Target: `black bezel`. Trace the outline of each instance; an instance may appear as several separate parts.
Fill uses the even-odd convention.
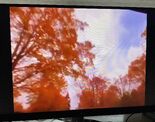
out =
[[[154,35],[155,29],[155,9],[153,8],[131,7],[124,7],[102,6],[94,6],[64,5],[40,5],[34,4],[36,5],[24,4],[1,4],[0,7],[0,28],[1,26],[0,33],[1,37],[0,46],[0,52],[1,56],[0,63],[1,70],[0,71],[0,79],[1,83],[0,88],[0,109],[0,120],[26,120],[39,119],[67,117],[76,117],[89,116],[100,115],[119,114],[135,113],[142,112],[151,112],[155,111],[155,79],[155,57],[153,57],[153,51],[155,54],[155,33]],[[12,6],[21,7],[26,7],[24,6],[33,7],[54,7],[59,8],[57,7],[66,8],[87,8],[91,9],[92,8],[103,9],[107,8],[116,9],[129,9],[145,13],[147,13],[147,48],[146,55],[147,53],[146,62],[146,89],[145,106],[128,107],[108,108],[91,109],[79,110],[59,111],[53,112],[49,112],[27,113],[14,113],[13,108],[13,95],[12,80],[11,59],[11,54],[10,33],[10,25],[9,20],[10,22],[9,13],[9,7],[14,7]]]

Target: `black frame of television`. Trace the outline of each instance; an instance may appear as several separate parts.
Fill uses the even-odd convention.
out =
[[[106,6],[108,7],[102,6],[94,6],[64,5],[39,5],[19,4],[1,4],[0,7],[0,28],[1,26],[0,33],[1,37],[0,46],[0,55],[1,53],[0,65],[0,109],[0,120],[21,120],[42,119],[52,118],[73,117],[77,117],[90,116],[101,115],[120,114],[135,113],[144,112],[142,113],[149,112],[154,112],[155,110],[155,55],[154,57],[155,50],[155,8],[130,7],[118,7]],[[21,7],[50,7],[71,8],[86,8],[90,9],[93,8],[102,9],[106,8],[115,9],[128,9],[144,13],[148,14],[147,15],[147,40],[146,61],[146,93],[145,102],[146,106],[129,107],[107,108],[90,109],[80,110],[73,110],[63,111],[49,112],[27,113],[14,113],[13,106],[13,95],[12,80],[11,59],[11,53],[10,32],[10,28],[9,7],[14,7],[12,6]]]

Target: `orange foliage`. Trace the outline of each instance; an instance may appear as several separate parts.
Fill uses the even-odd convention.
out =
[[[140,106],[144,105],[145,99],[145,67],[146,57],[144,53],[143,55],[138,58],[132,62],[130,66],[129,65],[128,75],[129,81],[133,83],[134,84],[139,83],[137,84],[141,84],[135,89],[134,89],[130,92],[124,92],[122,97],[121,99],[120,106]]]
[[[95,108],[96,107],[95,104],[96,104],[95,101],[97,100],[94,99],[94,95],[92,91],[90,90],[84,90],[82,93],[81,97],[80,95],[80,100],[79,109],[84,109]]]
[[[95,77],[88,83],[89,89],[88,88],[84,89],[80,97],[80,101],[79,106],[80,109],[91,108],[99,108],[118,107],[123,107],[136,106],[140,106],[144,105],[145,99],[145,62],[146,58],[144,53],[143,55],[134,60],[129,66],[128,73],[124,76],[122,76],[115,80],[115,84],[111,85],[108,85],[106,80],[102,79],[104,78]]]
[[[70,76],[75,78],[80,77],[85,77],[85,67],[93,64],[92,60],[95,56],[89,52],[93,46],[88,40],[84,43],[79,43],[77,39],[77,30],[79,29],[83,30],[87,24],[79,21],[74,18],[74,9],[58,8],[43,8],[29,7],[25,8],[19,7],[10,7],[10,19],[11,35],[12,57],[12,62],[14,94],[14,101],[15,111],[25,112],[42,111],[65,110],[70,108],[69,103],[69,97],[67,92],[64,96],[61,94],[62,90],[67,88],[67,84],[65,80],[65,76]],[[22,109],[18,106],[22,106],[21,102],[17,101],[17,97],[20,96],[23,91],[29,94],[29,98],[27,101],[30,106],[26,109]],[[87,60],[86,62],[82,61],[81,57],[85,57]],[[19,91],[18,95],[15,91]],[[74,65],[76,65],[76,69],[75,70]]]
[[[146,62],[146,57],[144,53],[142,56],[138,58],[134,61],[133,61],[129,67],[128,74],[129,79],[130,81],[134,81],[138,82],[143,83],[145,82],[145,78],[146,70],[145,72]]]
[[[69,108],[69,98],[68,96],[64,97],[60,94],[60,91],[53,86],[51,85],[53,84],[46,86],[42,86],[38,88],[33,88],[36,92],[35,91],[36,98],[34,98],[31,102],[31,107],[27,110],[24,112],[38,112],[43,111],[41,112],[48,111],[53,111],[64,110],[68,110]]]
[[[79,108],[81,109],[88,108],[92,108],[103,107],[104,105],[104,92],[106,88],[107,87],[106,82],[105,80],[99,77],[93,77],[92,80],[90,80],[88,84],[88,88],[86,88],[86,89],[82,91],[82,95],[80,97],[80,101]]]
[[[116,86],[110,86],[107,90],[103,89],[98,91],[95,91],[99,89],[94,90],[94,91],[89,89],[89,90],[87,89],[83,91],[81,96],[80,97],[80,102],[79,107],[80,109],[101,108],[116,107],[119,105],[119,101],[120,101],[118,94],[117,95],[118,90]]]
[[[104,103],[104,107],[118,107],[120,99],[119,96],[118,92],[118,88],[116,86],[112,85],[111,85],[106,92],[104,97],[103,97],[105,102]]]

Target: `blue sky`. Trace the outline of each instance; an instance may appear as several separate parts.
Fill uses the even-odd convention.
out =
[[[123,49],[127,50],[132,46],[140,46],[141,42],[141,37],[138,35],[144,30],[144,26],[146,26],[146,15],[142,13],[133,11],[124,11],[122,16],[121,19],[122,27],[123,25],[125,29],[126,28],[128,31],[124,33],[120,39],[119,45],[121,49]]]
[[[124,75],[127,71],[128,66],[131,62],[135,58],[140,55],[141,55],[142,51],[142,43],[144,43],[144,41],[141,36],[141,34],[144,30],[146,26],[147,21],[146,18],[146,14],[129,10],[124,10],[126,11],[121,11],[120,24],[123,29],[124,27],[124,31],[120,35],[119,40],[117,44],[117,46],[115,46],[115,48],[112,52],[113,55],[110,57],[112,59],[116,61],[117,67],[115,68],[120,68],[120,70],[123,69],[124,67],[124,71],[122,70],[123,74],[119,73],[117,74],[120,75]],[[110,60],[109,63],[107,67],[108,71],[112,71],[114,70],[114,66],[110,63],[112,62]],[[122,64],[118,63],[121,62]],[[117,72],[116,69],[115,71]],[[115,58],[113,57],[117,57]],[[126,72],[125,70],[126,68]],[[128,63],[125,63],[126,62]]]
[[[108,9],[76,9],[75,14],[76,18],[77,18],[82,21],[84,21],[88,23],[89,27],[86,28],[84,32],[79,31],[78,34],[78,39],[80,42],[84,42],[86,40],[91,40],[91,43],[95,46],[92,51],[95,55],[94,63],[95,67],[95,71],[90,71],[91,68],[88,68],[90,73],[91,72],[96,73],[94,74],[98,75],[106,77],[110,79],[113,79],[119,77],[120,75],[124,75],[127,73],[129,64],[135,59],[143,53],[142,44],[144,41],[141,37],[141,33],[145,30],[146,26],[146,14],[130,10]]]

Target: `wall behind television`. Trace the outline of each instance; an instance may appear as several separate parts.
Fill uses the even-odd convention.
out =
[[[0,3],[16,3],[20,4],[24,3],[37,4],[35,3],[39,4],[37,3],[42,4],[57,4],[61,5],[61,4],[80,5],[97,5],[112,6],[130,6],[135,7],[133,6],[137,7],[135,6],[148,7],[155,7],[155,1],[153,0],[25,0],[27,1],[23,0],[0,0]]]

